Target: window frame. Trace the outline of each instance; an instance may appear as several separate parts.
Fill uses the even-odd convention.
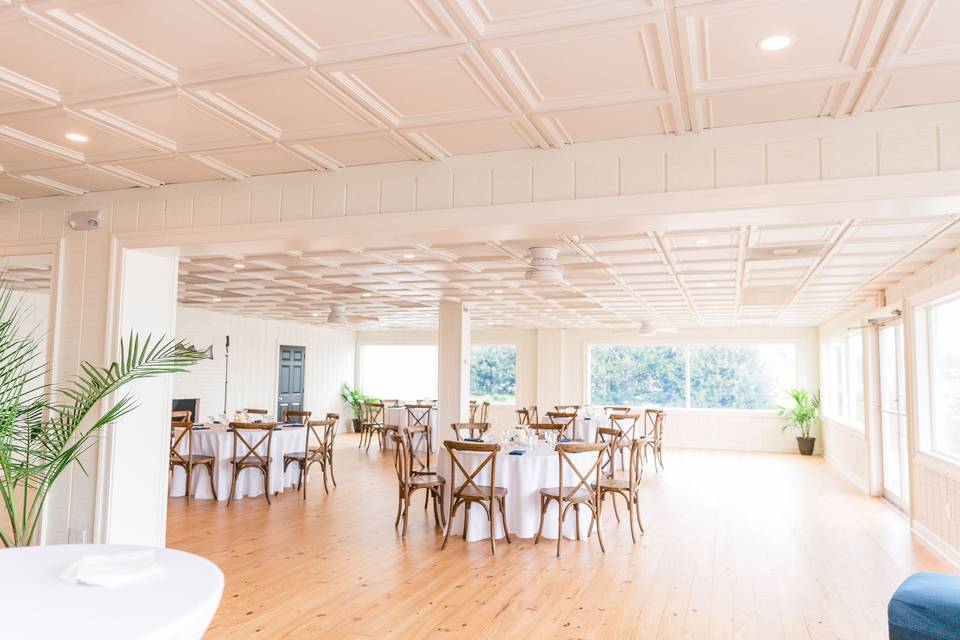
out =
[[[917,401],[914,408],[917,426],[917,440],[915,447],[918,459],[937,470],[949,473],[956,478],[960,478],[960,454],[953,454],[939,450],[936,446],[936,405],[935,400],[936,384],[933,369],[935,346],[933,336],[933,315],[930,311],[937,307],[960,301],[959,280],[951,280],[955,285],[944,294],[949,285],[938,287],[921,298],[914,310],[913,319],[914,334],[912,341],[916,358],[915,365]],[[909,423],[911,413],[908,400],[907,414]]]
[[[696,414],[708,414],[721,412],[728,416],[763,417],[779,415],[776,409],[706,408],[691,407],[691,387],[690,348],[695,347],[718,346],[743,346],[788,345],[794,349],[794,382],[799,386],[801,375],[801,338],[789,337],[773,338],[750,340],[717,338],[706,340],[679,339],[670,341],[660,340],[588,340],[584,342],[583,363],[584,396],[587,405],[593,404],[592,391],[592,370],[591,348],[595,346],[662,347],[676,347],[684,349],[685,367],[684,407],[669,407],[669,411]]]
[[[520,346],[516,341],[508,340],[484,340],[480,342],[471,342],[471,357],[469,367],[472,370],[472,350],[474,347],[495,346],[509,346],[514,348],[515,358],[514,381],[514,404],[491,402],[491,406],[498,406],[513,407],[520,406],[520,397],[521,367]],[[468,386],[468,399],[472,400],[473,396]]]
[[[852,339],[859,338],[861,347],[861,363],[859,380],[863,386],[863,394],[867,393],[864,381],[864,367],[863,336],[862,329],[854,329],[835,334],[823,342],[821,357],[821,371],[822,415],[824,419],[859,433],[865,433],[867,411],[864,397],[864,419],[861,423],[856,419],[854,380],[851,376],[849,346]],[[840,353],[840,363],[837,372],[832,370],[831,349],[838,346]],[[834,396],[839,391],[839,415],[832,412]]]

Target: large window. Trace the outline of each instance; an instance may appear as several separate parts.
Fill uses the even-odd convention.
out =
[[[929,387],[931,412],[929,445],[935,452],[960,459],[960,330],[960,296],[932,305],[928,309]]]
[[[823,370],[823,410],[826,417],[859,427],[864,426],[864,379],[862,342],[861,333],[856,331],[830,341],[826,344],[825,362]]]
[[[796,347],[790,344],[763,344],[759,345],[698,345],[686,346],[592,345],[589,349],[590,398],[592,404],[641,406],[648,405],[713,409],[770,410],[783,400],[784,392],[796,385]]]
[[[435,345],[389,345],[367,344],[361,346],[360,379],[360,386],[364,393],[378,398],[399,399],[403,401],[415,401],[419,399],[432,399],[437,397],[437,351]]]
[[[470,398],[477,401],[511,405],[516,403],[516,385],[517,349],[515,345],[473,345],[471,351],[470,382]]]

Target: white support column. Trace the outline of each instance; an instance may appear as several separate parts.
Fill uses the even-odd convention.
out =
[[[563,329],[537,329],[537,405],[542,416],[545,411],[552,410],[555,405],[564,403],[563,394],[564,379],[563,372]]]
[[[106,436],[101,446],[98,485],[97,517],[94,538],[96,542],[161,546],[165,545],[169,442],[169,415],[172,393],[172,376],[161,376],[137,381],[123,388],[119,396],[128,395],[134,398],[137,407],[106,429]],[[176,332],[176,320],[178,260],[176,250],[148,251],[123,250],[118,299],[120,310],[115,341],[118,349],[120,338],[127,339],[132,331],[143,339],[147,336],[173,338]]]
[[[438,451],[441,441],[450,437],[449,424],[468,421],[470,351],[471,347],[470,316],[469,310],[460,302],[446,299],[440,301],[439,310],[438,345],[438,419],[433,431],[433,439],[434,451]]]
[[[861,330],[863,362],[865,416],[865,431],[867,450],[867,485],[869,496],[883,496],[882,443],[882,419],[880,411],[880,373],[879,350],[879,331],[875,325]]]

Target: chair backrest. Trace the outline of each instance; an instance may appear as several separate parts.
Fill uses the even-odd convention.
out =
[[[362,421],[363,422],[369,424],[382,424],[384,420],[384,414],[385,408],[383,402],[369,402],[365,404],[366,410],[366,415]]]
[[[559,494],[563,500],[572,500],[579,491],[583,490],[589,494],[592,501],[596,501],[597,491],[596,487],[599,485],[604,454],[608,447],[605,443],[558,443],[555,448],[559,457]],[[581,472],[580,468],[571,456],[580,453],[595,454],[586,472]],[[577,479],[574,485],[564,484],[564,468],[569,468]]]
[[[310,411],[302,411],[284,410],[281,420],[286,423],[288,422],[304,424],[308,422],[312,414]]]
[[[654,419],[653,432],[653,440],[657,447],[662,445],[663,425],[665,416],[664,410],[658,410]]]
[[[658,409],[644,409],[644,435],[650,437],[654,435],[656,424],[658,414],[663,414],[662,410]]]
[[[478,403],[474,400],[470,400],[468,404],[469,422],[476,422],[476,416],[478,408]]]
[[[473,488],[477,494],[486,498],[492,500],[494,489],[496,485],[496,461],[497,455],[501,449],[501,444],[476,443],[445,440],[444,445],[451,457],[451,472],[449,477],[450,485],[453,489],[452,495],[459,498],[467,488]],[[460,452],[483,452],[487,453],[482,462],[472,471],[467,471],[457,454]],[[489,464],[490,468],[490,480],[488,485],[489,495],[484,494],[480,485],[477,480],[481,473]],[[457,484],[457,468],[464,479],[463,483]]]
[[[412,461],[410,440],[408,434],[402,430],[395,433],[389,434],[395,446],[395,451],[394,464],[399,484],[403,488],[410,480],[412,472]]]
[[[624,439],[624,434],[619,428],[611,427],[601,427],[597,429],[596,443],[603,443],[606,447],[603,457],[602,470],[604,477],[609,478],[613,478],[615,474],[614,455],[619,449]]]
[[[538,409],[536,405],[532,405],[526,408],[528,412],[532,423],[536,423],[540,422],[539,414]]]
[[[549,422],[562,425],[563,429],[561,437],[571,437],[577,415],[575,412],[565,412],[555,411],[553,412],[547,412],[547,418]],[[570,433],[567,433],[568,428]]]
[[[450,425],[454,433],[457,441],[462,441],[466,438],[477,438],[482,437],[485,432],[489,430],[491,424],[487,423],[474,423],[454,423]]]
[[[175,411],[171,411],[171,421],[173,422],[192,423],[192,411],[188,410],[177,410]]]
[[[261,415],[266,415],[269,411],[265,409],[245,408],[243,411],[248,414]]]
[[[639,414],[612,414],[610,417],[610,424],[611,428],[618,429],[627,441],[634,439],[636,436],[637,423],[640,416]]]
[[[340,417],[338,413],[328,412],[326,415],[325,420],[333,420],[333,425],[329,432],[330,433],[329,440],[329,447],[332,448],[338,429],[338,425]]]
[[[233,430],[232,457],[239,463],[254,463],[265,467],[271,454],[272,436],[277,423],[254,423],[232,422],[228,426]],[[266,453],[260,453],[258,449],[265,441],[266,445]]]
[[[432,426],[432,404],[418,403],[416,404],[409,404],[405,405],[407,417],[407,427],[424,426],[428,428]]]
[[[630,442],[628,481],[631,491],[637,487],[641,480],[641,458],[643,446],[643,441],[634,437]]]
[[[630,407],[626,406],[604,406],[603,408],[605,415],[618,414],[626,414],[630,412]]]
[[[488,414],[490,406],[490,402],[483,402],[479,408],[478,415],[475,419],[471,421],[475,422],[484,423],[488,422]]]
[[[334,430],[336,421],[328,419],[319,421],[307,421],[305,425],[305,446],[304,451],[307,458],[310,458],[312,453],[317,454],[324,452],[326,447],[332,442],[329,433]]]
[[[174,464],[186,464],[192,454],[192,423],[172,420],[171,425],[170,463]],[[186,453],[180,452],[181,446],[184,441],[186,441]]]
[[[568,413],[576,413],[580,410],[580,405],[555,405],[555,412]]]
[[[516,410],[519,425],[529,425],[531,421],[530,417],[530,413],[528,409],[524,408],[521,408]]]
[[[564,425],[550,422],[551,423],[539,423],[533,422],[526,426],[538,436],[538,437],[547,432],[552,432],[556,434],[557,438],[563,437],[564,429]]]
[[[386,406],[394,406],[394,407],[400,404],[400,400],[398,399],[380,399],[380,402],[384,404]]]

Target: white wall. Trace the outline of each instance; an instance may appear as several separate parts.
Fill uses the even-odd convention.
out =
[[[235,316],[179,305],[177,313],[177,335],[199,347],[213,345],[214,359],[203,361],[189,372],[174,376],[174,398],[200,398],[200,418],[222,413],[224,396],[224,352],[225,336],[230,335],[228,412],[248,407],[276,410],[277,398],[277,373],[280,344],[306,347],[305,392],[304,408],[321,417],[328,411],[341,413],[341,429],[349,418],[339,397],[339,386],[345,382],[352,384],[354,379],[355,335],[351,329],[336,329],[272,320]]]
[[[783,329],[743,328],[739,329],[683,331],[677,334],[646,338],[634,338],[627,334],[613,334],[600,330],[530,330],[518,329],[476,330],[473,335],[474,344],[510,343],[518,346],[518,405],[537,404],[543,408],[560,403],[586,404],[587,345],[603,343],[635,344],[755,343],[760,342],[793,343],[797,348],[799,385],[812,390],[818,389],[818,364],[817,331],[811,328],[787,328]],[[771,411],[744,411],[689,409],[669,409],[663,437],[667,446],[747,450],[797,452],[794,434],[781,432],[783,421]],[[428,331],[409,332],[358,332],[357,339],[358,350],[365,344],[434,344],[436,334]],[[490,420],[495,424],[511,424],[515,419],[514,406],[493,405]]]

